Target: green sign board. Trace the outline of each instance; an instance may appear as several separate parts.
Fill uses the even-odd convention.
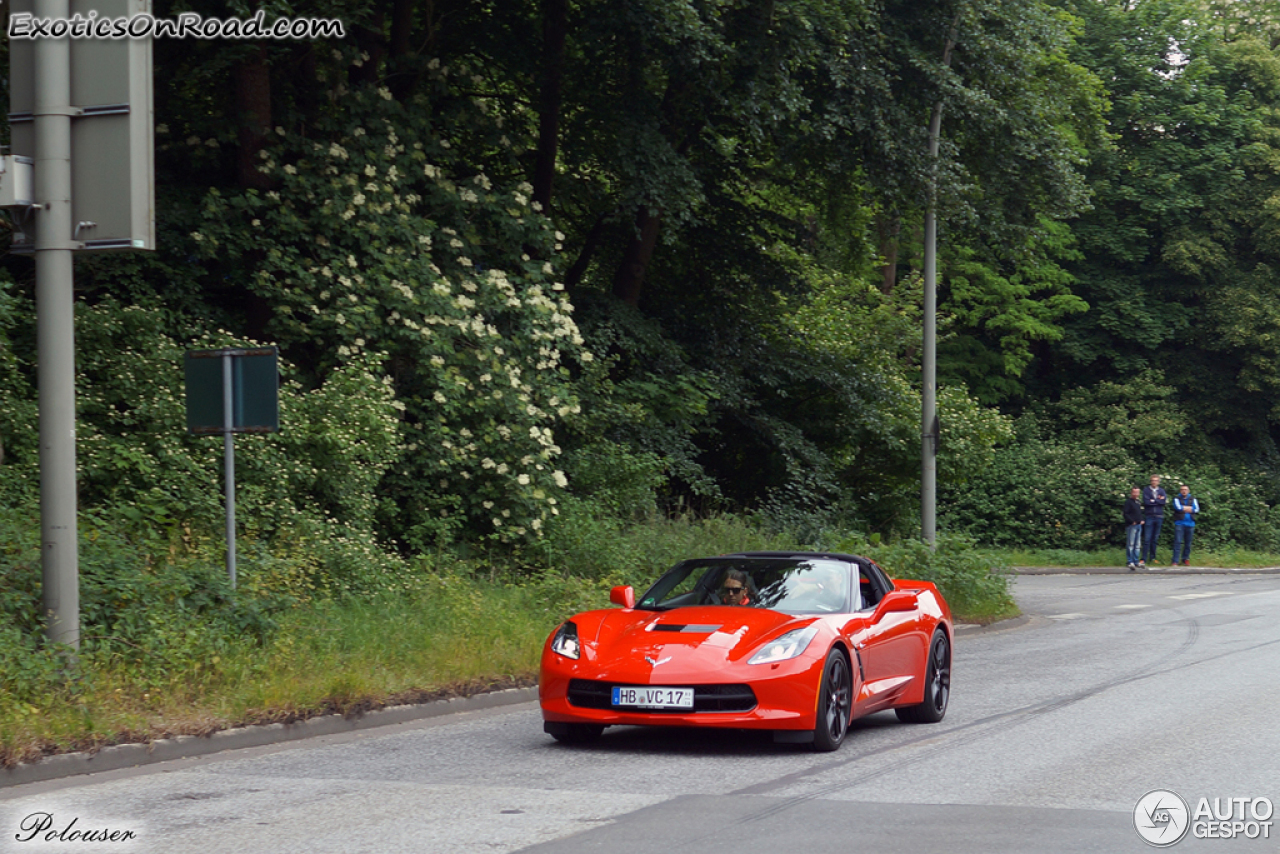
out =
[[[225,390],[224,383],[224,361],[230,361],[231,405],[230,433],[256,433],[279,432],[278,386],[279,382],[277,347],[265,348],[232,348],[217,350],[188,351],[185,357],[185,371],[187,395],[187,427],[190,432],[200,434],[220,434],[228,432],[224,409]]]

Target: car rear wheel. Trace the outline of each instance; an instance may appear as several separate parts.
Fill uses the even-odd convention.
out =
[[[839,650],[832,650],[825,663],[819,697],[818,714],[814,732],[813,746],[816,751],[833,751],[839,748],[847,733],[850,721],[852,700],[852,681],[848,661]]]
[[[900,708],[895,710],[898,717],[902,722],[917,723],[935,723],[941,721],[945,714],[949,700],[951,669],[951,656],[949,643],[944,632],[940,629],[935,633],[931,643],[925,674],[925,701],[918,705]]]

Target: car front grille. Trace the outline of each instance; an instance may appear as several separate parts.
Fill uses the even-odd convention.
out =
[[[694,712],[740,712],[752,710],[757,704],[756,696],[750,687],[744,684],[711,684],[707,685],[670,685],[679,688],[693,687],[694,691]],[[577,679],[571,679],[568,690],[568,700],[572,705],[585,708],[631,710],[659,714],[667,713],[686,714],[690,712],[686,709],[630,709],[626,707],[614,707],[611,702],[612,687],[649,687],[630,683],[622,683]]]

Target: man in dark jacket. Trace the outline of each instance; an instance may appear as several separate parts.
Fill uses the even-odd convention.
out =
[[[1160,475],[1151,475],[1149,486],[1142,490],[1142,500],[1144,515],[1143,547],[1139,567],[1145,567],[1148,561],[1153,565],[1157,563],[1156,553],[1167,497],[1165,490],[1160,487]]]
[[[1123,513],[1126,524],[1126,554],[1127,566],[1130,571],[1134,571],[1141,559],[1140,554],[1144,524],[1144,512],[1141,500],[1141,490],[1137,487],[1133,487],[1130,492],[1130,497],[1126,500]]]

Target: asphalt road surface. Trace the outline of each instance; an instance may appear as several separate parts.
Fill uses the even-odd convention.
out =
[[[209,854],[228,852],[343,854],[370,852],[581,854],[840,852],[1139,852],[1153,850],[1134,826],[1138,820],[1152,833],[1171,833],[1161,810],[1134,808],[1152,790],[1167,790],[1186,801],[1192,831],[1169,850],[1177,852],[1280,852],[1280,816],[1263,815],[1280,797],[1280,575],[1149,575],[1022,576],[1014,591],[1027,618],[1012,626],[964,633],[956,640],[951,708],[941,725],[905,725],[887,712],[857,722],[840,752],[821,755],[753,733],[614,728],[591,747],[561,746],[545,735],[534,703],[121,771],[0,789],[0,852],[104,851]],[[115,842],[44,841],[51,832],[116,831]],[[1231,816],[1195,816],[1201,802]],[[1197,832],[1232,833],[1235,838],[1197,838]]]

